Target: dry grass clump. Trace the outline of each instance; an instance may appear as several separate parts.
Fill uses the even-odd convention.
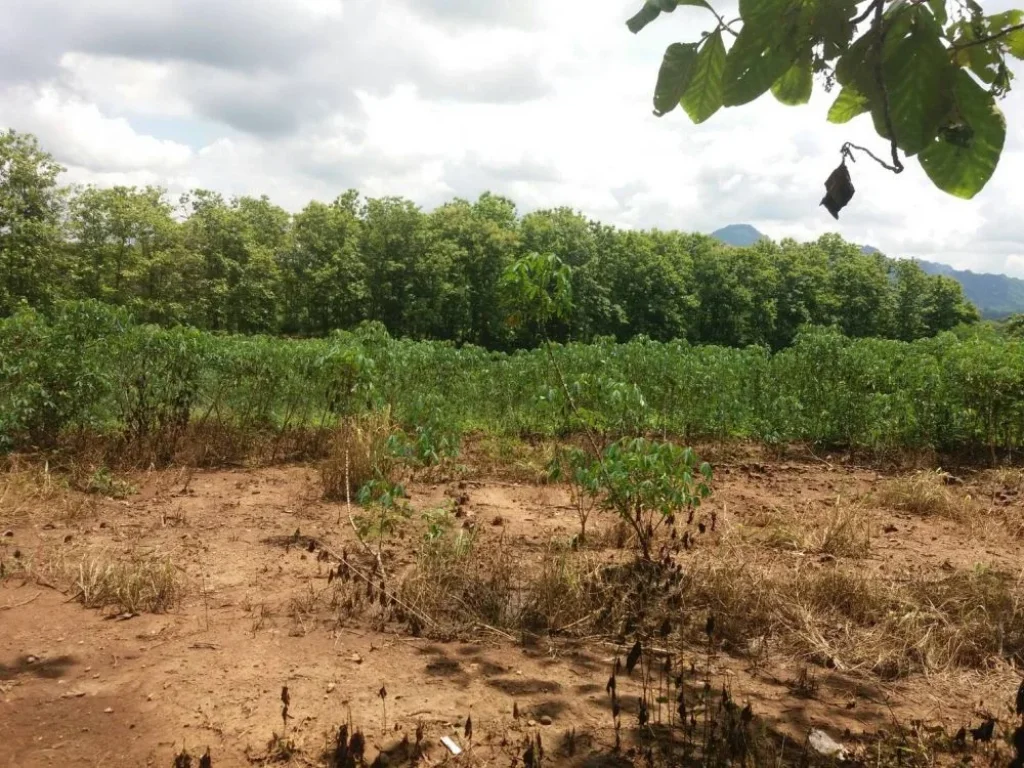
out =
[[[562,630],[579,624],[595,609],[584,557],[565,548],[554,545],[532,569],[501,540],[495,548],[478,547],[474,534],[461,530],[427,543],[421,552],[414,567],[400,585],[400,595],[403,602],[434,620],[438,625],[459,633],[481,625],[513,633]]]
[[[766,640],[784,651],[853,668],[858,667],[890,679],[921,670],[940,670],[952,667],[983,668],[998,660],[1024,661],[1024,589],[1019,581],[1006,575],[982,570],[896,580],[833,566],[810,565],[795,569],[773,562],[749,566],[736,558],[716,558],[686,572],[680,591],[681,600],[692,612],[716,614],[719,636],[730,646],[741,649]]]
[[[813,530],[810,537],[813,550],[821,554],[850,558],[863,558],[868,556],[871,546],[871,529],[862,507],[847,504],[837,501],[836,505],[825,521],[824,525]]]
[[[132,553],[126,558],[117,558],[106,552],[85,556],[78,564],[65,563],[62,569],[74,592],[74,597],[87,607],[110,609],[116,613],[166,612],[180,601],[185,591],[182,576],[167,556]]]
[[[392,468],[392,461],[388,454],[387,443],[393,431],[393,426],[388,413],[373,413],[354,419],[347,420],[337,427],[330,438],[327,457],[320,465],[321,480],[325,497],[331,499],[354,499],[358,489],[376,477],[388,477]]]
[[[957,521],[965,520],[970,511],[970,500],[954,494],[948,482],[948,475],[940,470],[926,470],[885,481],[878,492],[878,501],[884,506],[923,516],[938,516]]]
[[[871,547],[871,526],[865,509],[861,505],[848,503],[838,498],[833,508],[821,524],[807,523],[815,517],[810,514],[804,515],[798,520],[794,515],[783,513],[772,522],[765,522],[766,533],[758,542],[771,549],[809,553],[854,559],[868,557]]]
[[[65,479],[50,471],[48,464],[30,464],[14,458],[9,460],[5,471],[0,477],[0,524],[11,524],[43,509],[52,510],[52,517],[67,520],[75,520],[89,515],[97,506],[96,498],[72,490]]]

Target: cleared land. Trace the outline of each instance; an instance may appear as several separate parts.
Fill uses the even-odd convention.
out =
[[[972,755],[976,764],[1008,764],[1007,739],[1020,720],[1010,713],[1024,658],[1024,496],[1024,473],[1017,470],[891,471],[802,454],[769,456],[753,451],[712,452],[715,494],[696,512],[704,531],[642,573],[614,516],[594,511],[584,545],[573,544],[579,525],[569,487],[541,481],[551,446],[515,444],[499,453],[480,443],[465,450],[459,462],[405,476],[408,511],[385,513],[326,499],[319,465],[87,474],[87,483],[28,459],[14,460],[0,478],[0,766],[169,766],[184,743],[195,759],[208,747],[218,768],[287,759],[298,765],[329,765],[339,726],[348,722],[366,736],[365,761],[392,764],[523,765],[529,757],[549,765],[679,764],[703,756],[713,764],[801,762],[809,729],[820,728],[872,765],[951,763]],[[993,743],[955,743],[958,729],[980,727],[989,716],[997,720]],[[616,660],[620,728],[617,736],[608,684]],[[630,675],[624,667],[637,637],[644,652]],[[455,759],[438,740],[447,734],[466,750]],[[687,713],[681,726],[677,700],[680,684]],[[288,687],[288,718],[282,721],[282,686]],[[723,686],[734,704],[720,703]]]

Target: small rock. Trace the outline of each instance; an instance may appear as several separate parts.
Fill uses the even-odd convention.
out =
[[[114,712],[114,710],[110,707],[108,707],[104,709],[104,713],[110,714]]]
[[[541,716],[539,721],[542,725],[549,726],[551,725],[553,721],[551,717],[547,715]]]
[[[332,693],[335,689],[336,687],[334,683],[329,683],[326,688],[327,693]]]
[[[531,727],[535,727],[537,724],[536,720],[530,719],[528,722],[528,726]]]
[[[353,653],[349,658],[349,660],[355,663],[360,664],[363,662],[363,658],[357,653]]]
[[[3,536],[6,537],[13,537],[14,535],[14,531],[9,529],[5,531],[4,532]]]

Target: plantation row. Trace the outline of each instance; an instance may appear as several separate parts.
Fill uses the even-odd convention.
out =
[[[187,430],[216,427],[244,435],[278,436],[333,427],[347,415],[386,408],[405,430],[405,448],[426,462],[457,453],[460,436],[469,430],[516,437],[574,432],[585,426],[609,436],[654,432],[687,440],[741,438],[775,443],[802,441],[884,450],[904,448],[985,449],[1004,456],[1024,441],[1024,343],[979,330],[960,337],[950,333],[909,343],[874,339],[851,340],[833,331],[805,331],[789,349],[773,354],[760,346],[741,349],[637,340],[626,343],[573,344],[507,354],[437,342],[395,340],[376,324],[315,341],[215,335],[191,329],[135,325],[125,313],[96,303],[71,303],[47,318],[28,310],[0,322],[0,437],[7,448],[50,445],[73,434],[103,434],[127,441],[157,438],[167,444]]]
[[[504,273],[528,253],[552,254],[571,269],[572,309],[543,331],[558,341],[587,341],[602,335],[625,341],[635,336],[735,346],[764,343],[776,350],[789,344],[802,324],[835,325],[849,336],[917,339],[979,319],[955,279],[925,274],[918,264],[865,253],[833,234],[812,243],[762,241],[749,249],[732,249],[707,236],[676,231],[625,231],[596,222],[566,208],[520,214],[510,199],[486,193],[473,202],[455,199],[429,212],[402,198],[363,199],[353,190],[327,204],[314,201],[293,215],[264,197],[227,200],[212,191],[195,190],[174,203],[160,188],[60,188],[60,166],[27,134],[0,133],[0,318],[26,305],[46,312],[61,300],[92,299],[127,308],[142,321],[225,332],[319,336],[369,320],[380,322],[395,336],[447,340],[505,350],[536,346],[545,336],[530,326],[508,327]]]

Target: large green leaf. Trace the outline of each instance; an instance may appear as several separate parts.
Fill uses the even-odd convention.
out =
[[[796,60],[792,65],[771,87],[772,92],[778,101],[787,105],[799,105],[806,104],[810,99],[813,87],[813,76],[811,54],[811,49],[806,49]]]
[[[746,23],[729,52],[727,57],[724,76],[723,102],[725,106],[738,106],[751,102],[766,92],[772,84],[786,73],[795,58],[795,46],[791,41],[774,39],[764,28]]]
[[[1020,59],[1024,59],[1024,30],[1016,30],[1007,35],[1005,39],[1009,52],[1014,56]]]
[[[1005,118],[996,105],[993,96],[980,86],[965,71],[957,70],[953,88],[956,110],[959,120],[956,124],[949,126],[920,153],[919,160],[926,173],[936,186],[949,194],[968,199],[977,194],[988,182],[998,164],[1005,141],[1006,131]]]
[[[698,44],[694,43],[685,44],[673,43],[666,50],[658,77],[654,95],[654,107],[656,115],[661,116],[673,110],[680,102],[689,84],[698,53]]]
[[[682,97],[681,104],[693,122],[702,123],[720,109],[723,103],[723,78],[726,62],[726,54],[720,30],[715,30],[702,44],[694,64],[689,84]]]
[[[851,85],[842,89],[829,111],[827,118],[829,122],[840,124],[848,122],[857,116],[869,110],[869,103],[867,98],[858,92]]]
[[[928,0],[929,7],[938,24],[943,25],[943,26],[947,23],[948,17],[946,6],[946,0]]]
[[[893,39],[887,41],[883,59],[883,77],[888,95],[889,111],[898,146],[908,155],[915,155],[931,142],[949,111],[952,101],[952,85],[955,68],[950,61],[947,50],[940,40],[941,29],[927,9],[916,7],[914,22],[901,37],[890,34]],[[889,138],[884,115],[884,103],[877,88],[870,95],[875,126],[879,134]]]

